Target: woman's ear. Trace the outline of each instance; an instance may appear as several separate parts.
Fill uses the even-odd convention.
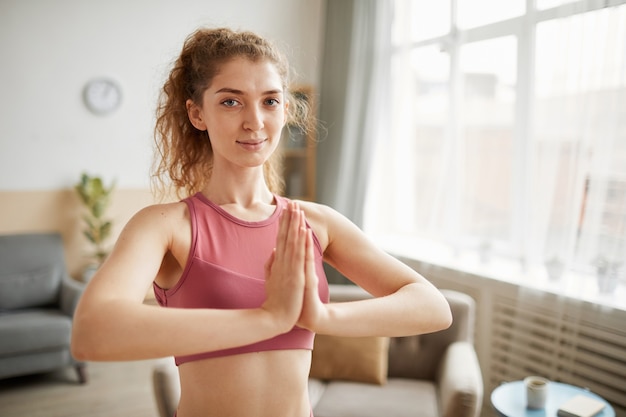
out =
[[[193,100],[189,99],[186,102],[186,107],[189,119],[192,125],[197,129],[201,131],[207,130],[207,126],[203,119],[202,110]]]

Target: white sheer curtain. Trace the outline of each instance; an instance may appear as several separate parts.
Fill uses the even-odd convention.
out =
[[[531,148],[533,165],[531,199],[536,202],[533,206],[530,241],[537,244],[528,247],[530,259],[545,259],[548,265],[554,262],[564,264],[566,268],[600,275],[606,271],[616,279],[611,285],[616,285],[626,258],[626,5],[577,14],[540,23],[537,27],[536,40],[535,99]],[[569,284],[582,289],[589,289],[587,284],[580,282]]]
[[[390,0],[334,0],[326,3],[326,25],[319,111],[321,125],[317,156],[317,200],[334,208],[352,220],[357,226],[362,226],[367,187],[371,172],[372,152],[376,141],[386,126],[388,95],[390,36],[392,7]],[[346,279],[337,271],[326,264],[326,272],[329,282],[345,283]]]
[[[372,152],[375,143],[386,126],[390,52],[391,8],[389,0],[336,0],[327,3],[327,11],[324,58],[320,96],[321,141],[318,145],[318,200],[333,207],[348,217],[360,227],[363,222],[363,213],[367,184],[371,170]]]
[[[487,16],[485,9],[479,16],[484,26],[463,27],[463,22],[474,22],[459,15],[474,9],[456,8],[454,0],[434,4],[401,0],[395,0],[391,98],[392,125],[389,137],[380,142],[375,154],[365,226],[372,235],[403,239],[415,246],[417,255],[431,252],[437,259],[450,258],[456,267],[469,259],[470,269],[476,260],[485,266],[506,265],[554,290],[586,297],[592,293],[602,297],[612,294],[613,300],[626,295],[626,117],[626,1],[616,0],[608,4],[590,0],[525,2],[505,16]],[[598,282],[601,276],[612,276],[613,282]]]

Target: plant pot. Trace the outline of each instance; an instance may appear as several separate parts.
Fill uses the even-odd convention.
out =
[[[612,294],[618,286],[619,282],[619,278],[617,274],[611,273],[604,274],[597,274],[597,281],[598,289],[601,294]]]
[[[560,280],[563,275],[565,271],[565,264],[557,258],[553,258],[545,262],[545,266],[548,277],[550,282],[556,282],[560,281]]]

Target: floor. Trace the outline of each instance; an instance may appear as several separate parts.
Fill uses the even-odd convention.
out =
[[[151,382],[151,370],[156,361],[89,363],[87,367],[89,382],[83,385],[79,384],[74,370],[70,368],[45,374],[13,378],[0,380],[0,417],[7,417],[157,417],[158,413],[153,396]]]

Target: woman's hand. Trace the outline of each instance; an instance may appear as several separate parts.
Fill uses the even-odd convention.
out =
[[[305,280],[305,284],[304,297],[302,309],[297,325],[312,331],[316,331],[319,323],[324,319],[327,313],[326,305],[321,300],[319,294],[319,280],[316,273],[315,262],[314,244],[311,229],[307,229],[306,234]]]
[[[300,315],[302,309],[305,285],[305,266],[307,238],[306,225],[303,212],[296,203],[290,202],[288,208],[282,216],[277,237],[276,246],[272,254],[266,263],[265,268],[266,281],[265,285],[267,297],[262,307],[272,315],[283,332],[289,331],[296,323]]]

